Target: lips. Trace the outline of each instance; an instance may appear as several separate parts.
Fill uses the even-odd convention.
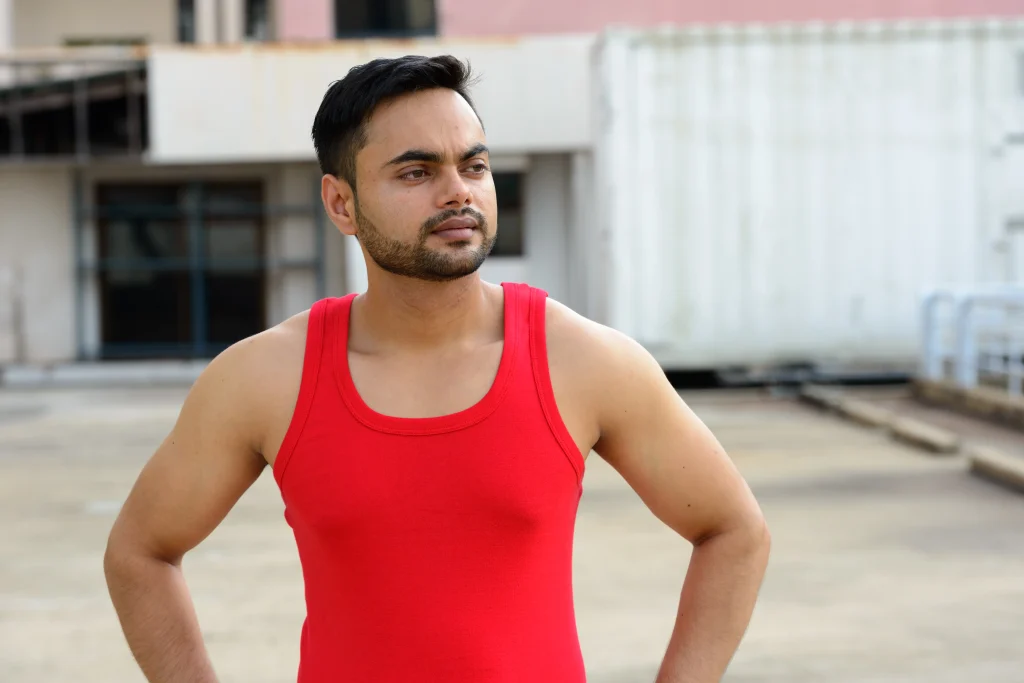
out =
[[[440,224],[433,230],[433,234],[446,239],[468,239],[472,234],[474,230],[478,228],[478,221],[471,216],[457,216],[449,219]]]

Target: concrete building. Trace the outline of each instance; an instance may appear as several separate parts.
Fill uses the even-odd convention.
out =
[[[359,290],[366,282],[361,253],[326,221],[319,202],[319,177],[308,132],[323,90],[354,65],[380,55],[451,53],[469,60],[483,78],[475,97],[488,129],[499,196],[502,239],[483,272],[490,280],[527,280],[588,315],[600,311],[586,266],[596,108],[590,66],[596,32],[610,24],[867,19],[1024,14],[1020,0],[899,0],[850,3],[849,9],[809,0],[703,2],[526,0],[487,3],[452,0],[44,0],[0,0],[0,364],[50,364],[81,360],[140,358],[206,358],[233,342],[307,307],[317,298]]]

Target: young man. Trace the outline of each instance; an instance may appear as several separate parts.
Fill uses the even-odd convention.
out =
[[[495,240],[498,218],[484,130],[467,93],[467,70],[453,57],[407,57],[364,64],[330,87],[314,122],[313,135],[321,167],[323,207],[340,232],[357,237],[369,268],[367,292],[319,302],[310,310],[227,350],[212,362],[195,384],[170,435],[144,468],[110,535],[105,561],[107,582],[131,650],[150,682],[206,683],[215,680],[181,571],[181,558],[211,532],[269,463],[281,491],[304,571],[307,617],[301,636],[300,683],[580,683],[585,679],[572,604],[572,538],[586,457],[594,450],[621,474],[658,518],[695,546],[659,682],[711,683],[720,680],[748,624],[767,562],[769,535],[754,497],[718,443],[675,393],[657,363],[634,341],[577,315],[527,285],[485,283],[477,273]]]

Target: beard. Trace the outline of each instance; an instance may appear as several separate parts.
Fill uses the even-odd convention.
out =
[[[467,207],[460,211],[447,210],[427,220],[422,226],[416,242],[411,244],[396,240],[381,233],[359,208],[357,199],[355,209],[355,217],[360,242],[372,260],[382,269],[396,275],[432,282],[445,282],[471,275],[479,269],[493,248],[496,235],[489,234],[485,217],[477,211]],[[477,220],[479,232],[483,237],[481,244],[474,248],[469,240],[451,242],[445,250],[430,249],[427,245],[427,240],[435,228],[445,221],[460,215],[468,215]]]

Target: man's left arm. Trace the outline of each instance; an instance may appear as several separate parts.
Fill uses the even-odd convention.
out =
[[[610,330],[604,331],[600,345],[606,361],[600,374],[598,416],[600,436],[594,450],[622,475],[656,517],[693,544],[694,548],[684,582],[677,619],[656,683],[717,683],[722,678],[748,626],[767,565],[770,541],[763,515],[750,489],[714,435],[681,399],[651,355],[637,343]]]

